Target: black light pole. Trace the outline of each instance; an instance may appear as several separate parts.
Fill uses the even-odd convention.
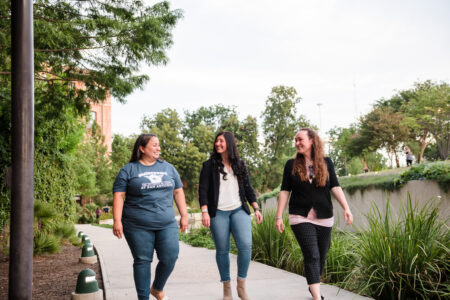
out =
[[[33,0],[12,0],[11,4],[12,48],[12,183],[11,187],[10,248],[9,293],[9,299],[32,299],[33,241],[33,191],[34,139],[34,63],[33,54],[34,50],[33,41]]]

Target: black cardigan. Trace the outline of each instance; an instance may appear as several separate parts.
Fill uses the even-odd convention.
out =
[[[211,158],[204,163],[200,174],[199,185],[199,200],[200,206],[207,205],[210,217],[215,217],[217,209],[218,203],[220,183],[220,173],[218,167],[214,167]],[[256,197],[253,189],[250,183],[248,172],[245,178],[238,176],[239,195],[242,203],[242,207],[247,214],[250,214],[250,210],[246,202],[252,203],[256,201]],[[245,163],[242,160],[241,162],[246,169]]]
[[[330,158],[326,157],[325,159],[329,175],[325,187],[317,187],[315,178],[310,184],[309,181],[301,181],[299,174],[292,175],[292,171],[294,159],[288,160],[285,165],[281,190],[287,191],[291,192],[289,203],[289,213],[299,215],[306,217],[312,207],[313,207],[319,219],[326,218],[331,218],[333,215],[333,208],[331,200],[330,191],[333,187],[339,186],[339,182],[335,173],[334,166]]]

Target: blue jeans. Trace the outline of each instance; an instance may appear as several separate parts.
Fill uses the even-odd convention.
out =
[[[155,278],[153,282],[153,287],[157,290],[162,291],[175,265],[179,252],[178,227],[172,227],[157,231],[132,228],[128,228],[124,225],[124,235],[129,246],[134,259],[133,270],[135,285],[139,300],[145,300],[149,299],[150,289],[151,270],[150,265],[153,259],[153,254],[155,249],[159,261],[155,273]]]
[[[216,216],[211,219],[210,227],[216,248],[216,260],[222,282],[230,281],[230,261],[229,257],[230,245],[230,231],[233,236],[238,250],[237,267],[238,265],[238,277],[242,279],[246,279],[251,258],[252,246],[251,218],[241,207],[231,211],[225,211],[217,210]]]

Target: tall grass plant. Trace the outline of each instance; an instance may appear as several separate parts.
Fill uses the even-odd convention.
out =
[[[291,229],[290,230],[289,221],[287,215],[283,216],[285,228],[284,232],[281,234],[275,229],[275,222],[276,212],[273,210],[265,210],[263,213],[263,222],[257,225],[255,220],[253,221],[252,230],[252,244],[253,249],[252,254],[252,259],[259,262],[299,274],[303,274],[303,256],[301,250]]]
[[[450,295],[449,277],[450,273],[450,233],[445,221],[438,219],[438,203],[431,201],[421,208],[412,203],[409,193],[407,199],[398,216],[392,214],[390,202],[386,203],[386,213],[383,215],[377,206],[373,206],[372,211],[367,215],[369,226],[368,231],[358,236],[357,254],[360,258],[359,267],[360,274],[358,292],[368,294],[377,299],[449,299]]]

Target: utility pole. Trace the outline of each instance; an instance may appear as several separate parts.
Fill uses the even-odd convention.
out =
[[[11,4],[11,30],[12,47],[11,52],[12,94],[12,175],[11,192],[10,243],[9,294],[9,299],[32,299],[33,253],[33,224],[34,212],[33,183],[34,175],[33,171],[34,163],[34,63],[33,54],[34,50],[33,39],[33,0],[13,0]]]
[[[319,133],[322,134],[322,125],[321,110],[321,106],[324,104],[320,103],[317,103],[317,104],[319,111]]]

